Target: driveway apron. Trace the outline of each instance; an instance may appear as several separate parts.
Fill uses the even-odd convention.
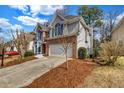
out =
[[[49,70],[58,66],[65,62],[65,58],[63,57],[49,56],[51,57],[43,57],[43,58],[30,61],[17,65],[1,69],[0,70],[0,87],[3,88],[14,88],[23,87],[28,85],[34,81],[36,79],[45,73],[49,71]]]

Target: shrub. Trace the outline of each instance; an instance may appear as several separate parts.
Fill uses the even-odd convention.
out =
[[[115,65],[115,63],[123,50],[123,46],[120,46],[118,43],[114,42],[104,42],[106,43],[102,43],[100,47],[101,47],[101,49],[99,53],[100,57],[101,60],[103,60],[98,62],[103,65],[103,64],[106,65],[110,65],[108,66],[112,65]]]
[[[99,49],[98,48],[94,48],[93,51],[93,57],[97,57],[99,54]]]
[[[97,39],[93,39],[94,44],[93,45],[93,58],[97,58],[99,54],[100,45],[100,41]]]
[[[9,51],[4,53],[7,55],[10,56],[16,55],[18,55],[20,54],[16,51]]]
[[[31,56],[35,55],[34,54],[32,51],[29,51],[25,52],[24,56],[26,57]]]
[[[80,47],[78,50],[78,58],[81,59],[85,59],[87,56],[87,49],[83,47]]]

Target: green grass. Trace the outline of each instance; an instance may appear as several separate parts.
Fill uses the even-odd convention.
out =
[[[97,87],[108,88],[112,87],[115,88],[124,88],[124,57],[119,57],[115,65],[116,66],[96,66],[94,70],[92,71],[91,75],[90,75],[86,78],[84,82],[84,86],[82,87],[91,87],[89,88],[94,87],[95,87],[99,88]]]

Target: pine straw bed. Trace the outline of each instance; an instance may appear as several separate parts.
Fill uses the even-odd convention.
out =
[[[66,68],[66,63],[64,63],[61,65],[51,70],[40,77],[32,82],[30,85],[26,86],[26,88],[69,88],[78,87],[82,86],[83,83],[85,78],[90,74],[94,67],[94,64],[89,63],[91,62],[86,62],[85,60],[85,62],[81,60],[77,60],[77,59],[75,60],[69,60],[69,67],[67,71]]]

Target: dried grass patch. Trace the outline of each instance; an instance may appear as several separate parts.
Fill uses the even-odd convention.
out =
[[[124,88],[124,69],[112,66],[103,66],[95,68],[92,72],[91,75],[86,78],[83,86],[82,87],[96,88],[100,88],[98,87],[103,88]]]
[[[10,57],[10,58],[6,60],[9,62],[6,62],[5,60],[3,68],[6,67],[7,67],[19,64],[29,61],[34,59],[38,59],[37,58],[33,56],[27,57],[26,57],[21,61],[19,63],[18,56],[13,56],[15,57]],[[10,60],[10,59],[11,59],[12,60]],[[0,61],[1,61],[1,60],[0,59]],[[8,61],[8,60],[9,60],[9,61]]]

